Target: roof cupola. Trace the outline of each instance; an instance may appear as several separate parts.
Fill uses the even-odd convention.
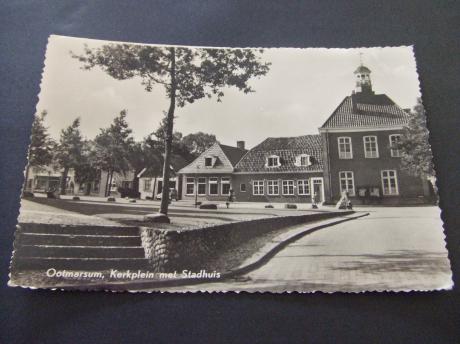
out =
[[[372,88],[371,77],[370,79],[371,70],[365,66],[363,64],[361,58],[362,53],[360,53],[360,65],[354,72],[354,73],[356,77],[356,86],[355,91],[358,93],[373,93]]]

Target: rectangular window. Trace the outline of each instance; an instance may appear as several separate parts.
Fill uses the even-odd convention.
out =
[[[212,163],[213,160],[212,157],[206,157],[205,160],[205,167],[212,167],[213,164]]]
[[[365,136],[363,137],[365,158],[378,158],[379,156],[377,140],[377,136]]]
[[[390,147],[391,157],[400,157],[401,155],[400,149],[399,148],[399,144],[401,139],[401,135],[399,134],[394,134],[389,136],[390,143]]]
[[[241,183],[240,186],[240,192],[246,192],[246,184],[245,183]]]
[[[187,178],[186,179],[186,195],[194,195],[195,191],[195,178],[191,178],[189,177]]]
[[[197,187],[198,195],[206,195],[206,178],[198,178],[198,183]]]
[[[254,182],[253,180],[253,195],[264,195],[264,181],[259,180],[255,180]]]
[[[309,195],[310,193],[310,187],[309,180],[299,180],[297,181],[298,191],[298,195]]]
[[[352,171],[341,171],[339,173],[340,189],[341,193],[345,191],[347,191],[349,196],[354,196],[355,194],[354,181],[354,175]]]
[[[294,181],[292,180],[284,180],[282,181],[283,195],[294,195]]]
[[[303,166],[308,166],[310,163],[310,157],[307,155],[302,155],[300,158],[300,165]]]
[[[267,183],[267,194],[270,195],[279,195],[279,181],[277,180],[268,180]]]
[[[278,167],[280,165],[279,161],[279,157],[274,155],[275,156],[269,156],[267,159],[267,167]]]
[[[218,178],[214,177],[210,177],[208,180],[209,186],[209,195],[218,195]]]
[[[144,191],[151,191],[151,179],[145,179],[144,182]]]
[[[397,175],[395,170],[383,170],[381,172],[383,195],[398,195],[399,193],[397,179]]]
[[[228,177],[222,177],[221,180],[221,194],[224,195],[229,195],[230,193],[230,178]]]
[[[339,158],[342,159],[353,159],[351,138],[349,137],[339,137],[338,140],[338,146]]]

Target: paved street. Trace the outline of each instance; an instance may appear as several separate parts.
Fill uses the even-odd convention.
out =
[[[323,291],[328,292],[341,291],[386,290],[422,290],[447,287],[451,285],[450,268],[445,247],[440,211],[437,207],[398,207],[396,208],[362,208],[371,215],[359,219],[323,229],[302,238],[283,249],[266,264],[258,269],[231,281],[176,288],[176,290],[242,290],[254,292],[259,290],[282,291]]]

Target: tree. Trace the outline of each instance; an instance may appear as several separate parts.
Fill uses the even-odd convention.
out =
[[[168,167],[170,163],[174,121],[176,107],[181,108],[202,98],[216,96],[219,102],[224,95],[223,88],[234,87],[245,93],[254,92],[249,83],[250,78],[263,76],[268,72],[270,63],[263,63],[256,51],[248,49],[219,49],[175,47],[166,47],[109,43],[98,48],[91,49],[85,46],[84,55],[71,55],[82,63],[84,69],[89,70],[97,66],[113,78],[121,80],[139,77],[142,85],[148,93],[157,85],[162,85],[169,100],[169,108],[165,117],[165,146],[163,176],[164,185],[168,185],[170,172]],[[168,188],[163,188],[160,213],[166,215],[168,211]],[[259,49],[258,53],[262,54],[263,50]]]
[[[83,142],[80,130],[80,119],[76,118],[71,125],[61,131],[60,139],[55,148],[55,152],[54,159],[58,166],[63,169],[62,172],[60,184],[60,194],[63,195],[65,194],[68,173],[71,168],[76,169],[82,162],[83,146]]]
[[[107,185],[108,195],[110,195],[110,185],[111,185],[114,171],[124,173],[130,169],[129,154],[134,141],[131,135],[132,131],[129,127],[125,119],[127,114],[126,110],[122,110],[118,116],[114,120],[110,127],[102,130],[95,138],[95,158],[97,163],[97,167],[101,170],[108,171]]]
[[[142,142],[137,142],[132,145],[131,150],[129,156],[129,160],[132,167],[135,173],[135,176],[133,182],[133,189],[138,191],[139,183],[139,179],[137,176],[145,167],[156,174],[160,173],[162,160],[161,154],[162,150],[159,150],[156,144],[156,141],[150,139],[150,137],[146,137]]]
[[[189,134],[182,138],[182,142],[187,148],[187,149],[193,156],[197,157],[207,149],[213,145],[217,140],[215,135],[200,132]]]
[[[44,123],[45,118],[47,114],[47,110],[43,110],[38,116],[38,113],[35,117],[32,125],[30,142],[28,154],[28,161],[26,166],[25,175],[25,183],[23,189],[23,195],[25,191],[27,186],[30,166],[39,167],[49,165],[52,161],[52,150],[53,142],[48,133]]]
[[[95,141],[88,141],[83,141],[82,148],[81,160],[79,164],[75,167],[75,181],[80,184],[85,184],[85,195],[89,195],[91,191],[91,184],[96,181],[100,179],[100,170],[98,167],[98,163],[96,155]]]
[[[402,168],[412,175],[422,177],[433,176],[435,175],[432,159],[432,152],[428,141],[429,133],[426,124],[426,117],[424,108],[420,98],[419,98],[416,105],[411,113],[407,127],[405,129],[398,146],[401,152],[401,164]]]

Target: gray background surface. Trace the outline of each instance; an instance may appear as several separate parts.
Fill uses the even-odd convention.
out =
[[[442,343],[455,342],[460,336],[460,296],[458,291],[433,293],[332,295],[212,294],[161,295],[36,291],[6,288],[8,268],[30,129],[36,103],[47,38],[51,33],[101,39],[156,43],[221,46],[352,47],[415,44],[424,101],[427,109],[444,218],[455,282],[459,285],[460,249],[459,220],[459,146],[460,117],[459,112],[459,38],[460,7],[458,1],[127,1],[94,1],[90,2],[2,0],[0,14],[0,94],[1,98],[0,133],[0,306],[0,343],[43,343],[200,342],[387,342]]]

